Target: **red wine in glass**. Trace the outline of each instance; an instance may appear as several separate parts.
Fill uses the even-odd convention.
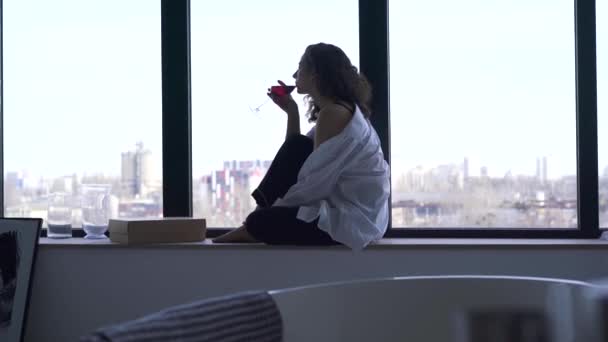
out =
[[[295,86],[288,85],[282,86],[283,85],[279,85],[277,86],[271,86],[270,91],[273,94],[280,97],[288,95],[297,87]],[[260,112],[260,108],[266,104],[270,99],[268,98],[265,102],[254,108],[250,107],[249,107],[251,112],[255,113],[259,113]]]
[[[296,86],[287,85],[283,86],[279,85],[280,86],[271,86],[270,91],[274,94],[281,97],[281,96],[285,96],[291,93],[296,87]]]

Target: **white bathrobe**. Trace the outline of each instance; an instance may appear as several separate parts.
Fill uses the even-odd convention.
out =
[[[290,188],[283,198],[279,198],[273,206],[300,207],[296,218],[310,223],[319,217],[318,227],[329,234],[333,239],[355,250],[360,250],[373,241],[382,237],[387,229],[389,218],[389,209],[388,202],[390,191],[389,175],[390,171],[384,158],[379,139],[371,124],[357,107],[351,120],[341,133],[322,143],[306,160],[299,172],[297,183]]]

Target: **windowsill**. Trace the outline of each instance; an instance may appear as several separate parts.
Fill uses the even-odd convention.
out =
[[[365,250],[370,250],[389,248],[405,249],[414,248],[515,248],[527,248],[531,247],[540,248],[581,248],[608,249],[608,241],[600,239],[497,239],[465,238],[461,239],[455,238],[418,238],[414,239],[400,238],[391,238],[389,239],[382,239],[369,245]],[[182,243],[135,245],[129,245],[114,243],[109,240],[89,240],[82,238],[58,239],[40,238],[40,245],[44,247],[80,247],[103,248],[215,248],[247,249],[251,248],[260,249],[341,249],[348,250],[343,246],[271,246],[259,243],[245,243],[215,244],[209,239],[200,242],[190,243]]]

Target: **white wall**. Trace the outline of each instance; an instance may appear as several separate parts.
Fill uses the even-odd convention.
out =
[[[39,252],[31,299],[26,341],[76,341],[79,336],[101,326],[137,317],[168,306],[238,291],[256,289],[273,289],[321,282],[392,276],[449,274],[488,274],[545,276],[586,280],[608,276],[608,245],[548,246],[403,246],[373,247],[357,255],[341,247],[321,248],[292,248],[257,246],[197,246],[130,248],[103,246],[63,246],[41,245]]]

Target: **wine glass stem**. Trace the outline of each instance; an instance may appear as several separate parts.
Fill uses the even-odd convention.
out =
[[[271,99],[269,98],[265,100],[262,104],[255,108],[258,110],[267,103],[269,103],[267,102]]]

